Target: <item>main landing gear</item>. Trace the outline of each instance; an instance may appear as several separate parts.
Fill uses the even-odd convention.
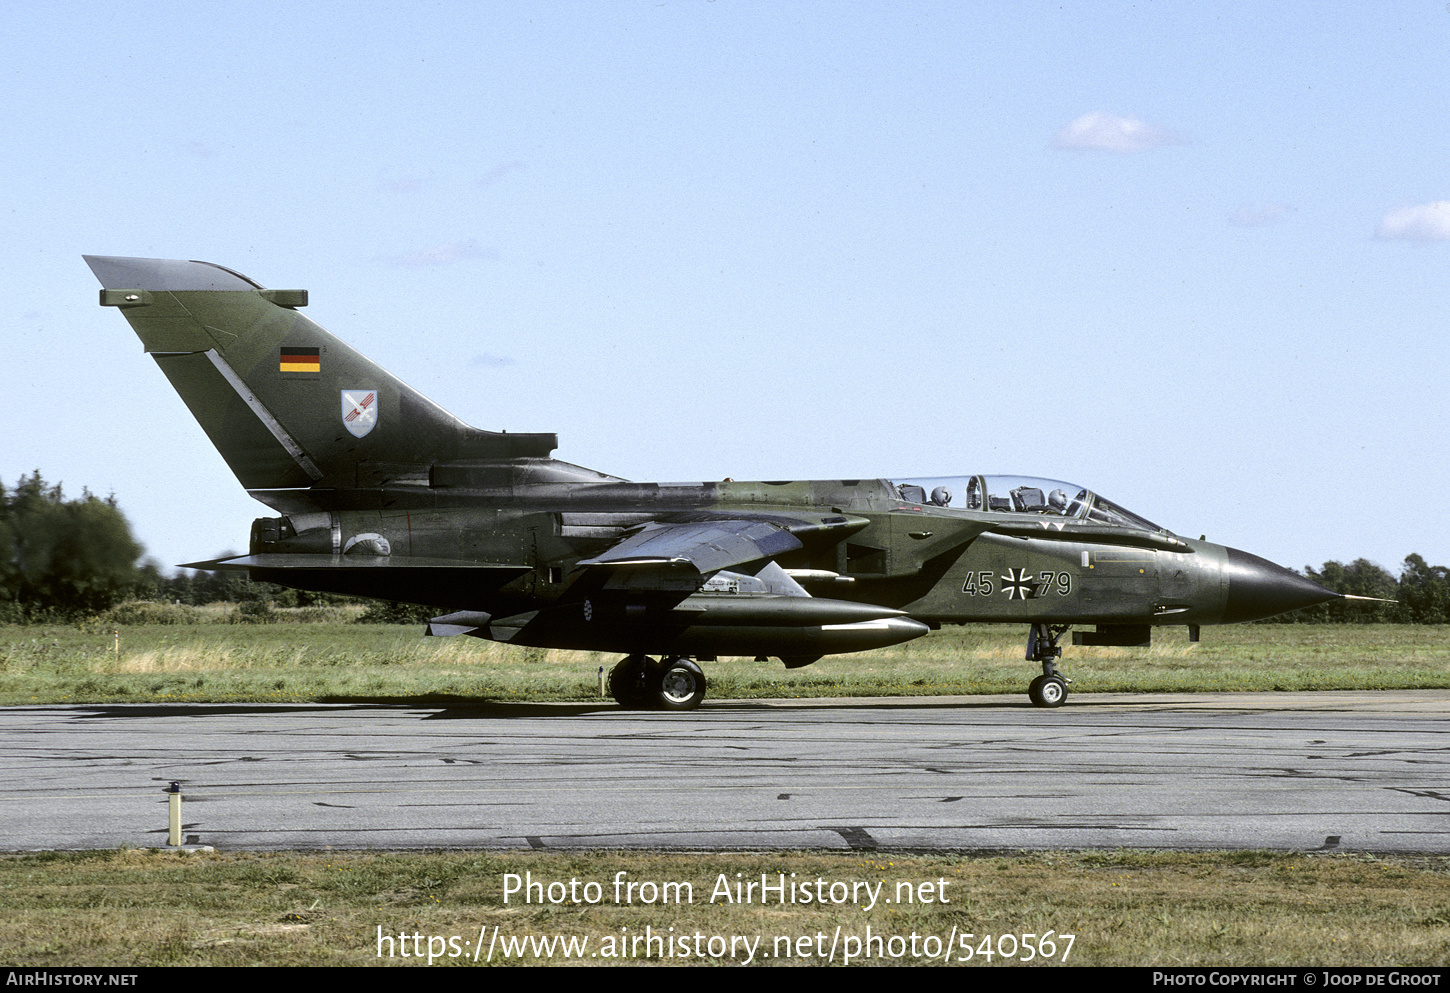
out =
[[[689,711],[699,707],[706,693],[706,680],[702,668],[691,659],[681,656],[661,658],[660,662],[643,655],[631,655],[619,662],[609,673],[609,689],[616,701],[625,709],[659,709],[675,711]]]
[[[1056,643],[1069,630],[1070,625],[1050,625],[1043,623],[1032,623],[1027,644],[1026,660],[1041,662],[1043,673],[1029,684],[1028,693],[1031,702],[1037,707],[1054,708],[1062,705],[1067,697],[1069,679],[1057,671],[1056,660],[1062,656],[1062,650]]]

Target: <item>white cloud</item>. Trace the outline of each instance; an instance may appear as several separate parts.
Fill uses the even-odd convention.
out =
[[[1239,207],[1229,218],[1230,223],[1236,226],[1247,227],[1265,226],[1276,223],[1292,208],[1279,203],[1265,203],[1262,207],[1257,209],[1244,205]]]
[[[1387,212],[1380,221],[1376,234],[1379,239],[1400,239],[1420,242],[1450,240],[1450,201],[1438,201],[1430,203],[1400,208]]]
[[[404,254],[389,257],[385,260],[394,265],[405,266],[431,266],[446,265],[462,261],[481,259],[497,259],[497,251],[479,248],[474,238],[464,241],[444,244]]]
[[[1066,125],[1057,134],[1053,144],[1056,148],[1082,150],[1099,150],[1122,154],[1186,143],[1172,131],[1159,125],[1148,124],[1137,118],[1119,116],[1100,111],[1095,111],[1083,115]]]

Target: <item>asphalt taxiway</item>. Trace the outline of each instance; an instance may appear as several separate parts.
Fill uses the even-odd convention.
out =
[[[1006,849],[1129,847],[1450,852],[1450,690],[1401,692],[1147,695],[1079,694],[1058,710],[1038,710],[1018,696],[794,701],[712,701],[690,714],[624,711],[611,704],[435,706],[205,704],[40,706],[0,708],[0,850],[93,849],[167,844],[167,783],[182,783],[186,842],[224,849],[355,848]]]

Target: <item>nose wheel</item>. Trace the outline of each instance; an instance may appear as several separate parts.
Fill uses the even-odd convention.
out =
[[[1069,630],[1069,625],[1050,625],[1042,623],[1033,623],[1028,637],[1026,659],[1041,663],[1042,675],[1036,678],[1029,684],[1028,697],[1035,706],[1047,708],[1058,708],[1066,701],[1070,680],[1056,670],[1056,661],[1063,653],[1057,642]]]
[[[689,711],[699,707],[704,698],[707,684],[703,671],[697,663],[687,657],[665,657],[658,662],[644,655],[630,655],[616,665],[609,674],[610,694],[625,709],[658,709],[674,711]]]
[[[1065,678],[1059,674],[1039,676],[1030,683],[1028,691],[1029,698],[1036,707],[1053,708],[1060,706],[1065,701],[1068,694],[1068,690]]]

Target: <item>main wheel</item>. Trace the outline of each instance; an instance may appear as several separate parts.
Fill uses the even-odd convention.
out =
[[[653,699],[653,694],[647,680],[651,660],[647,656],[631,655],[622,660],[609,673],[609,691],[619,705],[627,709],[645,709],[651,706]]]
[[[689,711],[699,707],[706,693],[706,680],[702,670],[693,660],[678,658],[666,661],[660,666],[657,677],[656,703],[662,709],[676,711]]]

